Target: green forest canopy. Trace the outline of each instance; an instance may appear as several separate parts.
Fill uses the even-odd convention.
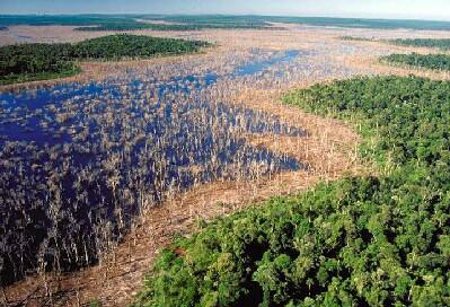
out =
[[[359,37],[346,35],[340,37],[340,39],[350,41],[364,41],[381,42],[393,44],[403,46],[416,47],[437,48],[445,51],[450,49],[450,39],[437,39],[427,38],[405,39],[393,39],[388,40],[384,39],[377,39],[373,37],[372,38],[366,37]]]
[[[413,77],[375,77],[340,81],[330,85],[317,85],[305,90],[295,91],[284,98],[285,103],[297,106],[313,113],[347,120],[358,126],[365,140],[361,148],[362,155],[378,163],[381,175],[377,177],[362,177],[346,178],[330,184],[321,184],[311,191],[295,196],[274,198],[261,206],[219,219],[204,228],[192,237],[179,239],[159,256],[134,306],[222,306],[233,305],[252,306],[256,305],[321,306],[401,306],[405,305],[428,306],[450,306],[450,139],[448,125],[450,121],[450,82],[434,81]]]
[[[450,49],[450,39],[395,39],[397,40],[393,40],[389,41],[392,42],[398,45],[409,46],[419,47],[438,48],[443,50],[447,50]]]
[[[123,58],[147,58],[158,55],[180,54],[196,52],[209,44],[205,42],[195,41],[189,41],[177,39],[163,38],[123,34],[119,34],[86,40],[75,44],[23,44],[0,47],[0,84],[51,78],[71,75],[80,71],[74,61],[85,60],[119,60]]]
[[[392,54],[388,56],[382,57],[381,60],[388,63],[399,65],[403,65],[417,68],[421,68],[437,70],[443,70],[447,71],[450,70],[450,55],[446,54],[426,54],[426,55],[415,53],[410,54]]]

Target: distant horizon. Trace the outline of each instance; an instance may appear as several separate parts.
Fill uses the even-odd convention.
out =
[[[76,1],[70,0],[29,0],[25,1],[9,0],[0,0],[0,11],[4,15],[92,15],[96,14],[109,15],[128,15],[141,14],[164,15],[211,15],[252,16],[307,17],[372,19],[403,20],[450,21],[450,1],[446,0],[350,0],[254,0],[241,1],[237,0],[192,0],[188,1],[180,0],[80,0]]]
[[[376,20],[398,20],[421,21],[448,22],[450,23],[450,19],[415,18],[401,17],[362,17],[358,16],[350,17],[345,16],[311,15],[280,15],[272,14],[274,15],[262,14],[244,14],[208,13],[187,13],[183,14],[175,13],[122,13],[118,12],[100,13],[90,13],[84,12],[86,13],[0,13],[0,16],[74,16],[94,16],[98,15],[105,16],[219,16],[242,17],[248,16],[253,17],[270,17],[313,18],[346,19]]]

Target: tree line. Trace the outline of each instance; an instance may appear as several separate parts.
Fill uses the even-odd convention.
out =
[[[205,26],[198,25],[178,24],[154,24],[138,22],[126,22],[122,23],[109,23],[93,26],[86,26],[76,27],[75,30],[80,31],[127,31],[144,30],[167,31],[189,31],[200,30],[205,28]]]
[[[450,55],[444,54],[426,54],[426,55],[415,53],[410,54],[392,54],[388,56],[382,57],[381,60],[389,63],[399,65],[410,66],[416,68],[421,68],[437,70],[443,70],[447,71],[450,70]]]
[[[317,17],[262,16],[252,15],[243,16],[223,15],[159,15],[137,14],[116,14],[112,15],[92,14],[85,14],[81,15],[0,15],[0,24],[8,26],[11,25],[31,25],[35,26],[46,25],[63,25],[78,26],[79,29],[89,31],[93,29],[102,30],[135,30],[139,29],[182,30],[187,30],[209,28],[254,28],[258,29],[269,28],[273,28],[270,23],[279,23],[302,24],[318,26],[328,26],[352,28],[363,28],[394,29],[403,28],[421,30],[450,30],[450,23],[446,21],[404,20],[347,18]],[[140,21],[144,19],[165,21],[170,22],[167,24],[150,24]]]
[[[418,38],[414,39],[399,39],[389,41],[392,42],[398,45],[409,46],[419,47],[438,48],[443,50],[447,50],[450,49],[450,39],[428,39],[430,38],[423,39]]]
[[[285,103],[298,106],[310,112],[349,121],[359,128],[364,140],[361,146],[361,156],[377,162],[380,175],[346,178],[330,184],[323,183],[311,191],[295,196],[285,196],[272,199],[262,206],[219,219],[206,226],[190,238],[178,239],[158,257],[134,306],[223,306],[227,305],[246,306],[298,306],[369,306],[390,305],[442,306],[450,304],[450,158],[450,137],[448,127],[450,120],[450,82],[436,81],[413,77],[375,77],[338,81],[330,85],[318,85],[291,93],[284,98]]]
[[[141,15],[136,15],[48,15],[44,16],[24,15],[0,15],[0,25],[29,25],[38,26],[57,25],[76,26],[75,30],[84,31],[123,31],[142,30],[146,29],[150,30],[171,31],[186,31],[199,30],[207,28],[265,28],[270,24],[262,19],[262,17],[252,16],[220,16],[216,15],[210,16],[172,16],[150,15]],[[164,24],[145,22],[146,19],[150,21],[155,20],[168,22]]]
[[[147,58],[157,55],[180,54],[195,52],[208,45],[208,43],[197,41],[189,41],[177,39],[161,38],[123,34],[118,34],[87,40],[74,44],[28,44],[12,45],[0,47],[0,84],[14,83],[20,81],[27,81],[39,79],[44,79],[69,75],[80,72],[76,62],[83,60],[119,60],[123,58]]]

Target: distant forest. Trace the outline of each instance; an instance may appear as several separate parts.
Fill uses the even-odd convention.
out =
[[[446,54],[426,54],[426,55],[415,53],[410,54],[393,54],[382,58],[381,60],[385,62],[393,64],[398,65],[408,66],[416,68],[422,68],[435,70],[450,71],[450,55]]]
[[[392,29],[401,28],[435,30],[450,30],[450,22],[440,21],[406,20],[371,19],[345,18],[305,17],[249,16],[209,15],[179,15],[173,16],[137,14],[135,15],[49,15],[38,16],[34,15],[30,16],[22,15],[0,15],[0,25],[8,26],[13,25],[63,25],[76,26],[78,30],[88,31],[109,30],[115,30],[120,31],[150,29],[153,30],[199,30],[209,28],[232,28],[249,29],[247,28],[260,29],[273,27],[272,23],[279,23],[302,24],[317,26],[347,27],[354,28],[371,28]],[[160,23],[150,23],[157,20]],[[161,25],[161,21],[166,22]]]
[[[399,39],[391,41],[399,45],[410,46],[419,47],[440,48],[438,49],[446,50],[450,49],[450,39]]]
[[[78,73],[80,70],[76,64],[76,61],[83,60],[118,60],[124,58],[146,58],[158,55],[181,54],[199,51],[203,47],[207,46],[208,43],[197,41],[189,41],[177,39],[160,38],[123,34],[118,34],[87,40],[74,44],[25,44],[5,46],[0,48],[0,84],[4,84],[69,76]]]

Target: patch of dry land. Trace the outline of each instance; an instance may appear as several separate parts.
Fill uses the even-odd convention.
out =
[[[120,243],[110,248],[100,259],[100,264],[71,273],[52,273],[33,275],[3,290],[0,296],[0,304],[7,305],[23,304],[29,306],[53,305],[58,306],[81,305],[97,299],[105,306],[124,306],[131,302],[158,251],[169,243],[175,234],[195,232],[197,220],[208,220],[234,212],[276,195],[299,192],[312,186],[320,180],[333,180],[347,174],[371,173],[371,166],[362,164],[357,158],[358,134],[345,123],[304,113],[296,108],[281,104],[281,96],[291,89],[310,86],[316,83],[362,75],[392,74],[401,75],[415,74],[432,78],[449,79],[449,74],[426,71],[416,71],[378,64],[378,57],[390,54],[414,51],[422,53],[436,51],[419,48],[411,48],[370,41],[344,41],[339,37],[348,36],[375,38],[450,38],[450,32],[436,31],[338,29],[285,25],[285,30],[214,30],[174,32],[136,31],[135,34],[211,41],[217,45],[200,54],[160,58],[138,61],[82,63],[83,73],[63,80],[43,81],[13,86],[4,86],[0,90],[4,91],[71,82],[138,79],[147,82],[154,79],[167,80],[171,77],[193,74],[200,75],[213,72],[218,75],[217,83],[197,94],[206,99],[266,112],[277,116],[283,123],[307,131],[306,136],[287,136],[247,133],[241,136],[254,146],[267,148],[274,152],[294,157],[309,167],[300,170],[234,181],[223,180],[201,185],[197,185],[185,192],[168,195],[164,203],[148,208]],[[79,32],[70,27],[53,26],[47,27],[13,26],[9,30],[0,32],[0,45],[25,42],[73,42],[109,34],[104,32]],[[297,51],[296,55],[248,73],[237,73],[236,69],[250,63],[261,63],[288,51]]]

